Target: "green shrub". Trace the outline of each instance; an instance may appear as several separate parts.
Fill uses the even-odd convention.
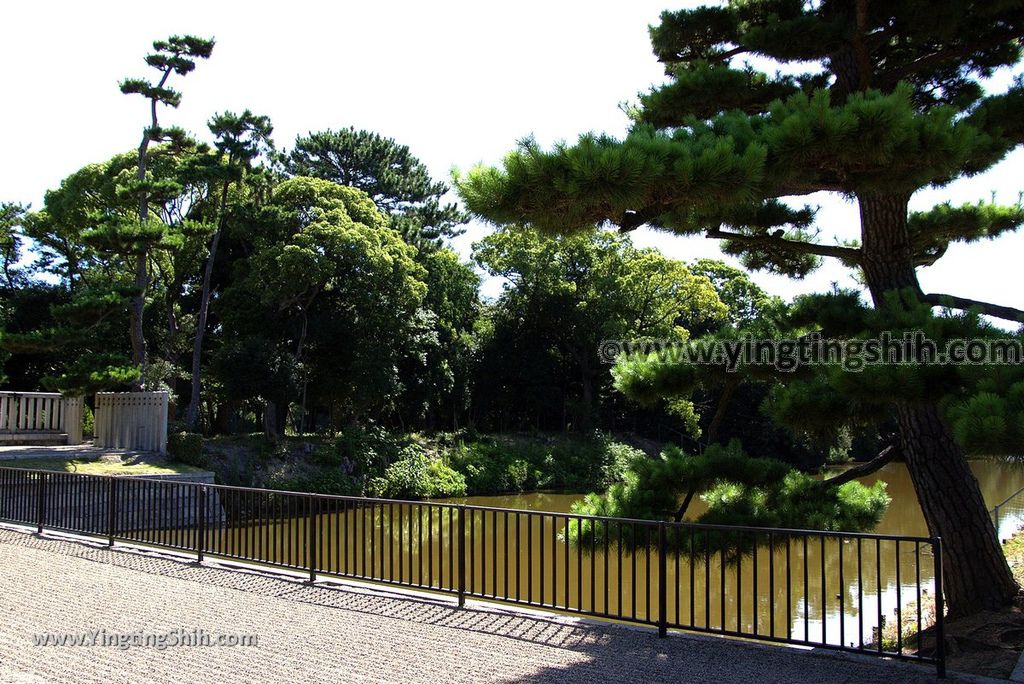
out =
[[[602,484],[607,487],[617,482],[623,481],[627,472],[636,459],[646,459],[646,454],[641,450],[622,443],[607,441],[604,448],[601,468],[602,478]]]
[[[392,498],[439,498],[466,495],[467,483],[462,473],[456,471],[439,459],[429,458],[419,447],[407,447],[403,457],[387,467],[383,475],[370,480],[367,486],[368,493],[373,496]]]
[[[455,446],[448,454],[448,459],[452,467],[464,475],[468,491],[472,494],[482,495],[524,490],[529,488],[531,471],[530,464],[526,459],[516,457],[510,444],[503,444],[492,438],[484,438],[479,441]]]
[[[472,442],[455,444],[445,451],[452,467],[465,474],[469,494],[484,495],[538,489],[565,490],[582,490],[603,488],[621,479],[631,460],[644,454],[640,451],[599,434],[588,437],[574,437],[553,439],[541,437],[513,439],[507,438],[484,437]]]
[[[95,419],[93,411],[82,401],[82,435],[91,437],[95,435]]]
[[[267,486],[271,489],[333,495],[358,496],[362,494],[362,479],[354,477],[340,469],[323,468],[313,474],[301,477],[287,477],[275,476],[270,478]]]
[[[315,464],[325,467],[350,466],[358,473],[370,477],[382,474],[388,465],[401,459],[404,448],[410,444],[410,438],[406,436],[397,436],[379,427],[372,426],[367,428],[349,428],[331,442],[322,443],[312,452],[311,459]]]
[[[167,448],[169,459],[181,463],[198,467],[207,467],[208,462],[203,452],[203,437],[199,434],[181,431],[168,434]]]

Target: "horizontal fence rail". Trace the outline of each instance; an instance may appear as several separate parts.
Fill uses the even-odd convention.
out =
[[[660,522],[454,504],[321,495],[171,481],[0,468],[0,520],[106,538],[193,552],[200,561],[207,555],[308,572],[310,580],[329,575],[450,593],[463,605],[467,597],[655,626],[663,636],[671,628],[873,654],[934,664],[944,677],[941,540],[934,538]],[[918,650],[925,641],[932,649]]]
[[[1024,521],[1024,487],[1016,491],[999,503],[990,511],[999,540],[1007,540],[1020,529]]]

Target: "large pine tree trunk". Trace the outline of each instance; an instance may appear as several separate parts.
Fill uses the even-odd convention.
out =
[[[948,426],[933,403],[920,406],[899,406],[897,411],[901,443],[913,484],[932,535],[941,536],[943,541],[944,585],[950,616],[964,615],[977,610],[998,608],[1006,604],[1017,592],[1017,587],[1005,560],[978,484],[961,450],[951,436]]]
[[[896,409],[902,449],[915,490],[931,535],[943,537],[944,586],[950,617],[1006,605],[1019,590],[1004,557],[978,483],[935,402],[924,401],[915,404],[899,403]],[[903,290],[920,294],[907,228],[907,207],[909,195],[860,195],[860,203],[865,279],[876,306],[881,306],[889,292]]]

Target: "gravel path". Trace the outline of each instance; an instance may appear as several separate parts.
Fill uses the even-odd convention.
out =
[[[210,565],[200,566],[163,554],[49,537],[40,538],[23,531],[0,527],[0,682],[503,682],[903,682],[935,682],[931,668],[711,638],[676,634],[660,641],[652,631],[519,612],[472,603],[460,611],[450,600],[366,589],[349,584],[304,584],[300,579]],[[135,647],[34,645],[34,635],[51,632],[81,634],[104,629],[108,642],[135,633],[162,635],[183,629],[186,635],[257,635],[257,646]]]

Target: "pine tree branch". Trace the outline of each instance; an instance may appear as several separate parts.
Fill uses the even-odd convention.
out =
[[[623,233],[630,232],[651,221],[664,212],[664,208],[660,207],[649,207],[649,208],[637,211],[626,211],[618,221],[619,231]]]
[[[713,62],[723,62],[735,56],[749,52],[749,48],[742,45],[736,47],[725,51],[711,57],[706,61]]]
[[[856,0],[856,30],[853,37],[853,46],[858,65],[860,90],[866,90],[871,86],[872,67],[869,52],[864,42],[864,35],[868,32],[867,19],[868,13],[867,0]]]
[[[837,487],[849,482],[873,473],[894,460],[899,452],[895,445],[889,445],[882,450],[878,455],[868,462],[862,463],[847,470],[835,477],[824,480],[824,483],[832,487]]]
[[[1024,323],[1024,310],[1007,306],[999,305],[947,294],[937,293],[929,293],[922,296],[923,301],[934,306],[941,306],[964,310],[975,308],[979,309],[982,313],[989,316],[1019,323]]]
[[[861,258],[861,251],[855,248],[836,246],[823,245],[795,240],[789,240],[775,234],[753,235],[748,235],[715,229],[707,231],[706,238],[729,240],[757,247],[781,249],[802,254],[811,254],[820,256],[837,258],[847,262],[858,263]]]
[[[1020,38],[1019,33],[1012,31],[1007,31],[999,35],[980,42],[970,44],[955,48],[948,48],[917,59],[897,69],[882,74],[877,82],[892,86],[900,80],[920,71],[954,59],[966,57],[979,50],[996,47],[1003,44]]]

